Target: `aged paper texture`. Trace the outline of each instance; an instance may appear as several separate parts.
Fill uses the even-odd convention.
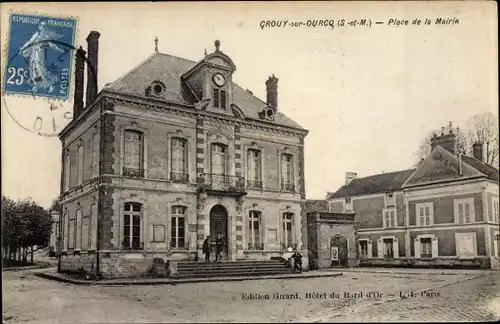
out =
[[[500,280],[497,5],[494,1],[298,2],[62,3],[1,3],[2,249],[3,323],[323,322],[499,321],[500,317]]]

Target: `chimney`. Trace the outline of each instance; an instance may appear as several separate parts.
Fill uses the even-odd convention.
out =
[[[345,175],[345,184],[346,186],[353,180],[357,177],[357,173],[351,172],[346,172]]]
[[[99,41],[100,33],[96,31],[91,31],[86,39],[87,43],[88,56],[87,73],[87,79],[86,102],[87,106],[91,104],[97,96],[98,86],[98,53]]]
[[[267,101],[267,105],[268,105],[276,109],[278,108],[278,101],[277,95],[278,97],[277,89],[278,85],[277,84],[279,79],[274,76],[274,74],[266,81]]]
[[[483,143],[479,142],[475,142],[472,147],[473,155],[474,158],[482,162],[483,162]]]
[[[445,131],[445,127],[441,127],[441,131],[440,135],[434,134],[432,138],[431,139],[431,151],[433,151],[438,145],[449,151],[453,154],[457,153],[456,152],[456,136],[453,130],[452,123],[453,122],[449,122],[449,130],[447,134]]]
[[[83,101],[84,81],[84,76],[85,56],[86,52],[80,47],[76,52],[75,67],[75,82],[74,99],[73,118],[77,118],[83,109],[84,105]]]

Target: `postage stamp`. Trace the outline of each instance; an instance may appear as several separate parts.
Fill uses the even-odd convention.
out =
[[[71,76],[73,60],[73,51],[78,21],[74,18],[65,18],[37,15],[30,15],[18,13],[11,13],[9,19],[9,27],[6,63],[2,90],[5,94],[30,95],[66,100],[70,95]]]

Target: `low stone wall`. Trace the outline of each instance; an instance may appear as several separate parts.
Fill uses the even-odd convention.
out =
[[[79,272],[82,270],[89,273],[95,273],[96,261],[96,253],[84,253],[80,254],[62,254],[60,257],[60,272]]]
[[[361,259],[358,266],[394,267],[403,267],[426,268],[471,268],[478,268],[487,269],[491,267],[490,258],[486,257],[479,257],[471,259],[447,258],[423,259],[409,259],[403,258],[391,260],[381,259]]]

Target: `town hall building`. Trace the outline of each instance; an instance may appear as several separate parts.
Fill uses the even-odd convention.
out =
[[[216,40],[214,52],[203,55],[198,62],[160,53],[156,42],[155,52],[121,78],[97,91],[99,32],[91,32],[88,37],[88,56],[81,46],[76,55],[74,118],[59,135],[62,145],[60,252],[59,272],[82,270],[108,277],[132,276],[146,273],[154,260],[203,260],[202,247],[204,239],[209,236],[213,245],[217,238],[224,240],[223,260],[268,260],[282,255],[284,250],[291,248],[300,250],[307,266],[307,227],[301,210],[305,202],[304,169],[304,140],[308,131],[286,116],[278,105],[278,79],[273,74],[265,82],[267,100],[263,101],[232,81],[236,66],[232,59],[221,50],[221,42]],[[83,99],[85,60],[87,65],[86,103]]]

